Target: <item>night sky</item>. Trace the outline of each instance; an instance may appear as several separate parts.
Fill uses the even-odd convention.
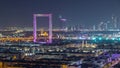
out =
[[[120,0],[1,0],[0,3],[0,27],[14,26],[27,27],[32,27],[32,15],[35,13],[41,13],[39,14],[46,13],[52,13],[53,15],[53,23],[54,27],[55,27],[59,26],[61,22],[59,22],[59,16],[61,16],[66,19],[67,19],[67,22],[65,22],[69,25],[79,25],[87,27],[91,27],[92,25],[96,25],[102,21],[105,21],[110,20],[111,16],[113,15],[119,17],[120,17]],[[41,25],[45,25],[44,21],[42,21]],[[119,21],[118,24],[120,23]]]

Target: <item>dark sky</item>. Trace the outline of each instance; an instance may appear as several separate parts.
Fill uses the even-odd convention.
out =
[[[116,15],[114,16],[120,17],[120,0],[1,0],[0,3],[0,27],[15,26],[32,27],[32,14],[37,13],[52,13],[53,15],[53,22],[54,26],[58,26],[60,25],[59,18],[58,20],[59,16],[60,15],[67,19],[67,24],[72,25],[80,25],[84,26],[89,27],[95,24],[95,25],[102,21],[106,21],[110,19],[112,15]],[[45,23],[40,23],[43,24]]]

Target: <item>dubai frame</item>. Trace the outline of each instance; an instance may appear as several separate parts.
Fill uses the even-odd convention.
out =
[[[42,41],[37,41],[37,19],[36,21],[37,17],[48,17],[49,19],[49,30],[48,28],[49,32],[49,36],[48,34],[49,38],[48,41],[45,43],[52,43],[52,14],[33,14],[33,37],[34,37],[33,41],[36,42],[40,42]]]

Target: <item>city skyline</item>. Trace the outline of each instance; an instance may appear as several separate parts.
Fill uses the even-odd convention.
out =
[[[2,0],[0,3],[1,6],[0,7],[2,11],[1,10],[0,17],[0,23],[1,23],[0,27],[15,26],[28,27],[32,27],[33,18],[33,14],[38,13],[42,14],[47,13],[52,13],[53,17],[53,26],[56,27],[60,26],[62,22],[61,23],[59,18],[60,16],[66,19],[67,19],[67,25],[79,25],[83,27],[92,27],[92,25],[98,25],[101,21],[105,22],[109,20],[111,20],[112,15],[113,15],[119,18],[120,16],[119,11],[120,13],[120,1],[118,0],[104,0],[98,1],[94,0],[88,1],[90,0],[75,0],[77,1],[69,0],[60,0],[58,1],[54,0],[48,1],[50,0],[43,1],[45,0],[38,0],[34,1],[30,0],[25,0],[27,1],[22,0],[18,1],[14,0],[8,1],[10,0]],[[46,25],[44,22],[48,22],[47,21],[39,19],[37,20],[39,21],[44,23],[41,23],[39,24]],[[117,22],[118,25],[120,22]]]
[[[119,68],[120,66],[120,0],[2,0],[0,3],[1,12],[0,13],[0,68]]]

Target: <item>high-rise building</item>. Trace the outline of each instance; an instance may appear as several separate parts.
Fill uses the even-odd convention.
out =
[[[113,29],[117,29],[117,17],[116,16],[112,16],[112,19]]]

